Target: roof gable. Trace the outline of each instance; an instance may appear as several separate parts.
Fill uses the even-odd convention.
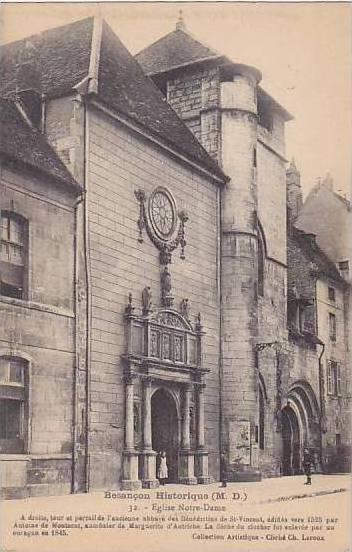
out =
[[[135,56],[141,66],[146,74],[155,74],[165,72],[173,69],[182,66],[211,59],[217,59],[223,57],[215,51],[204,45],[194,38],[187,32],[181,29],[178,29],[168,34],[144,49]]]

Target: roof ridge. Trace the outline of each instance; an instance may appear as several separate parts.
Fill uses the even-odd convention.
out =
[[[41,37],[59,30],[84,21],[87,21],[96,17],[97,16],[86,16],[88,17],[81,18],[62,25],[57,26],[48,28],[28,36],[13,41],[0,44],[0,50],[5,47],[12,46],[20,43],[26,41],[30,41],[34,38]]]
[[[173,29],[175,30],[171,31],[165,35],[162,36],[158,39],[152,43],[145,47],[134,55],[137,59],[139,55],[146,50],[153,47],[168,37],[174,34],[182,33],[189,37],[193,40],[214,53],[214,56],[208,56],[211,57],[219,56],[223,57],[223,55],[218,52],[212,47],[207,44],[200,41],[197,37],[187,30],[188,31],[186,31],[182,29]]]

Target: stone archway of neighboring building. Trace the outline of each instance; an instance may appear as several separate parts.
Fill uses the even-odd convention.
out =
[[[283,448],[282,467],[283,475],[294,475],[302,473],[303,446],[308,446],[315,457],[319,457],[320,440],[319,415],[319,407],[313,390],[307,382],[299,381],[291,386],[287,394],[287,403],[282,411],[282,430]]]
[[[162,387],[157,389],[153,394],[151,400],[152,432],[152,449],[157,452],[165,451],[167,456],[168,474],[169,474],[168,481],[174,483],[178,481],[178,456],[180,443],[179,420],[177,402],[174,396],[169,391]]]
[[[282,463],[283,475],[295,475],[301,473],[301,458],[304,439],[303,434],[303,428],[300,422],[299,414],[294,404],[288,403],[282,411],[282,428],[283,450],[283,458]]]

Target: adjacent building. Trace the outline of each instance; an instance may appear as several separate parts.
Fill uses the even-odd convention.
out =
[[[21,102],[2,99],[0,105],[0,318],[0,456],[1,486],[6,497],[12,498],[45,493],[69,493],[71,488],[73,405],[73,393],[76,361],[75,348],[75,228],[76,206],[82,190],[57,155],[39,131],[33,127],[26,115]]]

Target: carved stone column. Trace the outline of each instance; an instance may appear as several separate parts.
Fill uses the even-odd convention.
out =
[[[211,479],[208,472],[208,453],[205,449],[205,435],[204,412],[204,392],[205,386],[204,384],[200,384],[197,389],[197,449],[195,453],[195,473],[198,483],[205,484],[210,483]]]
[[[180,469],[179,482],[185,484],[197,484],[197,479],[194,475],[194,453],[190,449],[190,417],[191,395],[192,388],[191,385],[185,385],[184,394],[182,424],[182,435],[180,457]]]
[[[133,413],[134,399],[134,391],[133,376],[129,374],[125,378],[125,448],[123,454],[123,478],[121,484],[122,488],[128,490],[136,489],[141,487],[141,481],[138,480],[138,454],[134,448],[134,417]]]
[[[152,450],[152,428],[151,405],[151,399],[152,383],[150,378],[143,379],[143,414],[142,418],[143,430],[143,450],[140,457],[141,463],[142,484],[143,488],[154,488],[159,486],[159,482],[156,477],[156,452]]]
[[[191,393],[192,389],[190,385],[185,386],[184,395],[183,413],[182,436],[182,449],[186,450],[190,448],[190,421]]]
[[[197,449],[204,448],[205,442],[205,438],[204,415],[204,392],[205,384],[200,384],[197,389]]]

